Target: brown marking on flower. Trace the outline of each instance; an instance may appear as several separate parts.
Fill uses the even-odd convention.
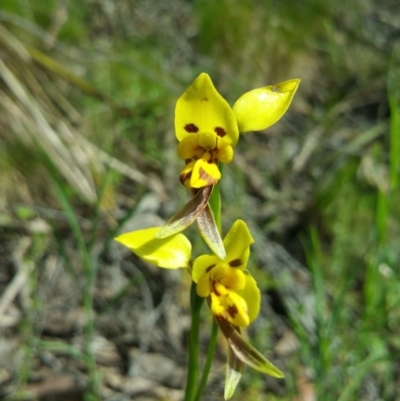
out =
[[[212,152],[210,153],[209,154],[209,155],[207,159],[207,161],[209,164],[213,163],[213,156]]]
[[[210,100],[206,97],[205,97],[201,100],[203,101],[207,101]]]
[[[181,173],[179,177],[179,181],[184,185],[185,185],[185,182],[191,178],[192,172],[190,171],[191,172]]]
[[[222,138],[223,137],[227,134],[224,128],[220,127],[216,127],[214,130],[217,135],[218,136]]]
[[[229,266],[233,267],[237,267],[241,266],[243,262],[242,263],[241,259],[237,259],[233,260],[229,262]]]
[[[219,297],[222,295],[217,291],[217,290],[215,286],[215,282],[213,280],[212,283],[212,292]]]
[[[196,133],[200,130],[199,129],[195,124],[191,123],[186,125],[185,124],[184,129],[189,133]]]
[[[211,265],[210,266],[206,268],[206,271],[207,273],[211,271],[212,269],[213,268],[217,265],[215,264]]]
[[[239,312],[237,307],[234,303],[233,305],[230,305],[226,310],[233,320],[235,317],[238,313]]]
[[[207,185],[213,185],[217,184],[218,180],[209,175],[203,168],[200,168],[199,171],[199,178],[207,182]]]

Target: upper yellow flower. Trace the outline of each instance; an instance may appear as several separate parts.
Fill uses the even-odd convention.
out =
[[[208,74],[202,72],[184,94],[178,99],[175,112],[175,126],[176,136],[179,141],[178,150],[178,156],[185,161],[186,165],[180,175],[180,181],[189,188],[199,188],[210,185],[215,185],[222,176],[217,165],[221,162],[226,164],[231,162],[233,158],[233,147],[238,142],[239,132],[245,132],[265,129],[274,124],[282,117],[288,108],[301,80],[295,79],[279,84],[256,89],[246,93],[238,99],[232,108],[216,90]]]

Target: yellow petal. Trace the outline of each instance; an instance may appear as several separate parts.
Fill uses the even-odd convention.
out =
[[[197,161],[193,161],[189,163],[181,170],[179,178],[180,182],[186,187],[190,189],[190,181],[192,173],[193,168],[196,162]]]
[[[236,116],[238,125],[241,133],[252,131],[257,131],[265,129],[274,124],[285,114],[300,83],[300,79],[294,79],[278,84],[255,89],[246,93],[239,98],[233,106],[233,110]]]
[[[217,184],[221,177],[221,174],[219,170],[217,165],[213,163],[209,163],[203,159],[198,159],[193,167],[192,176],[191,174],[190,184],[192,188],[201,188],[203,187]]]
[[[197,287],[196,288],[197,294],[201,297],[206,297],[210,295],[211,287],[210,289],[209,274],[207,273],[201,276],[197,283]]]
[[[178,144],[177,149],[178,157],[184,160],[194,158],[197,154],[197,148],[199,145],[199,136],[197,135],[191,135],[186,137]]]
[[[254,241],[247,226],[243,220],[237,220],[232,226],[223,241],[227,256],[226,259],[233,267],[236,261],[238,263],[234,266],[244,269],[247,263],[249,255],[249,247]]]
[[[175,129],[177,138],[180,141],[185,137],[194,133],[203,132],[215,132],[218,136],[223,137],[229,144],[234,145],[237,143],[239,133],[235,116],[231,108],[224,98],[217,92],[208,74],[202,73],[196,79],[184,94],[177,101],[175,112]]]
[[[194,282],[198,283],[201,277],[212,270],[219,263],[221,263],[221,259],[214,255],[203,255],[196,258],[193,264],[192,274],[192,278]]]
[[[173,269],[185,267],[189,267],[189,263],[191,256],[191,242],[182,234],[176,234],[169,237],[160,239],[156,238],[157,233],[160,231],[161,227],[156,227],[130,232],[121,235],[114,239],[127,247],[138,256],[146,261],[154,264],[159,267]]]
[[[261,300],[261,296],[260,291],[255,280],[248,272],[244,272],[245,280],[245,285],[243,289],[239,290],[235,290],[236,293],[244,299],[247,305],[248,310],[249,322],[250,323],[255,320],[259,313],[260,309]]]
[[[221,163],[228,164],[232,161],[234,153],[232,146],[224,144],[222,146],[220,145],[221,139],[218,143],[218,150],[217,155],[218,159]]]

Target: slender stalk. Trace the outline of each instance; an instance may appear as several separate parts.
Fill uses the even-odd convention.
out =
[[[206,361],[203,369],[203,373],[198,387],[195,396],[194,401],[199,401],[203,393],[207,381],[214,355],[217,341],[218,325],[215,319],[213,319],[212,329],[208,349]]]
[[[216,224],[221,235],[222,230],[221,217],[221,201],[220,186],[220,182],[218,182],[214,187],[213,191],[210,198],[209,203],[211,209],[213,213]],[[222,165],[219,166],[221,172],[222,174]]]
[[[193,401],[195,396],[198,379],[199,363],[199,339],[200,317],[200,313],[204,300],[205,299],[198,296],[196,290],[196,283],[192,282],[190,297],[191,313],[191,327],[189,335],[189,351],[188,362],[187,381],[184,401]]]
[[[213,318],[213,322],[210,340],[209,342],[206,361],[203,370],[202,376],[195,395],[194,401],[199,401],[203,393],[207,381],[214,355],[216,346],[218,330],[218,325]],[[209,203],[215,219],[220,235],[222,230],[221,225],[221,203],[220,186],[219,182],[214,188]]]

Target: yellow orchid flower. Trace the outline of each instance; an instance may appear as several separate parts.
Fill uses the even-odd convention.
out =
[[[187,162],[187,166],[182,171],[180,177],[181,182],[189,188],[199,188],[210,185],[215,185],[221,177],[218,167],[218,162],[230,163],[233,157],[233,146],[238,142],[239,133],[236,118],[231,108],[227,102],[216,90],[208,74],[201,73],[184,94],[177,101],[175,112],[175,128],[176,136],[179,141],[178,150],[178,156]]]
[[[199,188],[215,184],[222,178],[218,167],[219,163],[227,164],[231,162],[234,154],[233,147],[238,142],[239,132],[246,132],[256,130],[262,130],[274,124],[284,115],[290,104],[300,82],[298,78],[279,84],[256,89],[246,93],[238,99],[232,109],[215,88],[208,74],[202,72],[183,95],[177,101],[175,113],[175,128],[176,136],[179,141],[177,153],[179,157],[185,161],[186,165],[181,172],[180,181],[189,188]]]
[[[215,255],[204,255],[200,256],[194,261],[192,275],[193,280],[197,283],[197,292],[200,297],[209,297],[210,309],[214,316],[219,316],[231,323],[237,326],[242,327],[248,326],[258,315],[260,306],[260,292],[255,281],[249,273],[245,270],[248,260],[250,252],[250,244],[254,242],[247,226],[242,220],[237,220],[230,229],[223,242],[226,253],[226,259],[224,260]]]
[[[175,129],[178,143],[178,156],[187,163],[180,173],[180,182],[192,190],[193,198],[171,217],[158,233],[156,238],[164,238],[182,231],[197,220],[201,234],[213,252],[223,260],[226,255],[213,216],[208,206],[213,187],[221,178],[219,163],[227,164],[232,161],[234,152],[233,147],[238,141],[239,131],[262,130],[274,124],[281,118],[288,108],[300,82],[298,78],[279,84],[256,89],[246,93],[238,99],[232,109],[216,90],[208,74],[202,72],[188,89],[177,101],[175,113]]]
[[[162,227],[153,227],[123,234],[115,239],[141,258],[159,267],[172,269],[181,268],[187,268],[191,273],[193,281],[197,284],[197,294],[202,297],[207,297],[210,309],[229,345],[228,361],[224,396],[226,400],[231,397],[241,377],[244,364],[262,372],[278,378],[283,377],[283,373],[247,342],[241,334],[240,328],[248,326],[258,315],[260,307],[260,291],[254,278],[247,272],[246,268],[250,252],[250,246],[254,241],[246,224],[241,220],[237,220],[224,238],[223,244],[226,260],[214,255],[203,255],[196,258],[192,267],[191,258],[191,242],[182,234],[174,234],[162,239],[156,237]]]
[[[254,369],[278,378],[283,378],[283,373],[247,342],[241,334],[241,328],[248,326],[257,316],[259,312],[261,299],[260,292],[256,282],[246,269],[250,251],[250,246],[254,241],[246,224],[241,220],[237,220],[230,229],[223,242],[226,253],[226,260],[222,259],[215,255],[201,255],[193,263],[192,278],[197,284],[197,294],[201,297],[207,297],[210,309],[229,344],[227,369],[226,374],[224,398],[229,399],[232,395],[242,375],[244,364],[246,364]]]

